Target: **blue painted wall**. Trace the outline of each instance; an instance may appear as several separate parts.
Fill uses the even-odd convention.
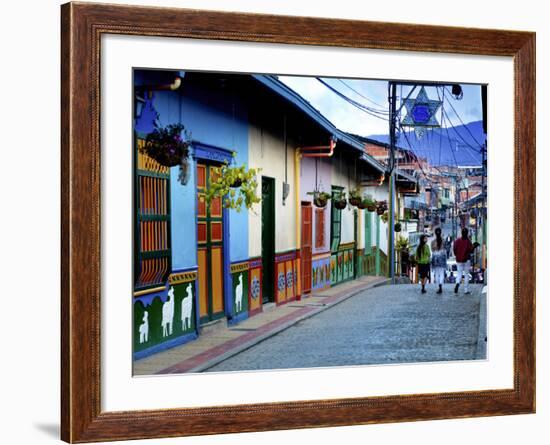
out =
[[[163,126],[181,122],[194,140],[236,152],[235,165],[248,164],[248,115],[246,107],[238,97],[238,92],[222,91],[213,92],[186,81],[184,76],[181,87],[177,92],[167,91],[154,91],[151,108],[146,102],[142,119],[136,123],[136,130],[146,132],[152,131],[152,117],[158,112],[158,123]],[[195,165],[192,161],[190,179],[185,187],[178,182],[178,166],[171,169],[171,202],[172,222],[171,226],[172,248],[172,269],[178,270],[196,266],[197,262],[196,251],[196,230]],[[230,245],[230,262],[248,260],[248,212],[245,208],[239,213],[233,210],[229,211]],[[134,74],[135,84],[171,83],[175,74],[135,70]]]
[[[229,150],[236,151],[235,161],[236,165],[248,164],[248,114],[244,104],[239,100],[238,95],[214,93],[198,88],[186,88],[185,79],[182,89],[181,115],[182,123],[190,130],[192,139]],[[230,262],[248,260],[248,213],[245,208],[239,213],[233,210],[229,211],[230,241]]]

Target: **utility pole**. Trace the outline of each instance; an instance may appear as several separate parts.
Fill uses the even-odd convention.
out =
[[[395,211],[395,153],[396,137],[396,127],[395,123],[396,117],[396,83],[392,81],[389,82],[390,94],[390,127],[389,132],[390,136],[389,171],[390,175],[389,180],[389,220],[388,236],[390,255],[390,269],[389,274],[393,284],[395,282],[395,235],[394,231],[395,217],[394,213]]]

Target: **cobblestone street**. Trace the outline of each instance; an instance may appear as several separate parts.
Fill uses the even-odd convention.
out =
[[[482,291],[482,285],[471,285],[471,295],[464,295],[462,288],[458,294],[453,293],[453,285],[445,285],[443,295],[436,295],[434,285],[428,285],[428,293],[421,294],[418,285],[387,285],[364,291],[330,309],[302,321],[272,337],[208,369],[206,372],[336,366],[416,362],[483,359],[486,355],[485,348],[486,330],[485,295]]]

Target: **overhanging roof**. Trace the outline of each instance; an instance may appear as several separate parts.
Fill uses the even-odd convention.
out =
[[[338,129],[305,99],[283,83],[275,76],[271,75],[263,75],[253,74],[252,77],[290,103],[301,111],[313,120],[336,139],[359,151],[360,159],[366,162],[373,167],[381,172],[385,172],[385,166],[364,152],[364,143],[345,132]]]

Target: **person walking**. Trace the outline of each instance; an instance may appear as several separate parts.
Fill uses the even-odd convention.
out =
[[[447,251],[444,245],[444,241],[442,237],[442,230],[438,227],[435,231],[436,238],[432,241],[431,246],[432,255],[431,258],[431,263],[434,276],[434,282],[438,285],[438,289],[437,294],[441,294],[443,291],[442,287],[444,283],[445,276],[445,272],[447,265]]]
[[[427,235],[423,234],[420,238],[419,244],[416,250],[416,259],[418,266],[418,271],[422,288],[421,289],[421,293],[426,293],[425,286],[429,276],[430,272],[430,262],[431,252],[429,247],[427,244]]]
[[[450,255],[452,246],[452,239],[451,235],[448,235],[445,242],[446,254],[447,252],[447,259]]]
[[[457,270],[457,278],[454,290],[455,293],[458,293],[460,283],[464,276],[464,294],[469,294],[469,283],[470,259],[471,253],[480,245],[476,241],[473,245],[469,238],[467,228],[463,228],[461,234],[462,236],[456,240],[453,245],[453,251],[456,258]]]

